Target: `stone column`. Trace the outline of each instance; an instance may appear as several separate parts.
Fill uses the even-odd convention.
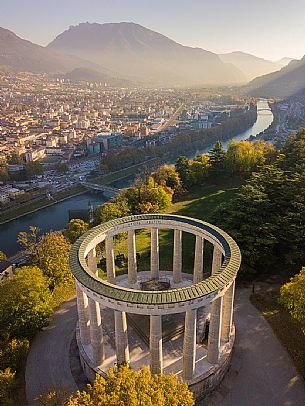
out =
[[[159,249],[158,232],[158,228],[152,228],[151,231],[151,277],[154,278],[158,278],[159,276]]]
[[[98,276],[98,271],[96,259],[96,250],[94,247],[93,249],[89,251],[87,259],[88,263],[88,266],[91,271],[97,276]]]
[[[116,345],[117,363],[118,365],[123,364],[129,364],[129,350],[128,343],[127,326],[126,313],[115,310],[114,312],[115,322],[115,341]]]
[[[213,275],[214,273],[218,272],[222,264],[222,254],[220,250],[215,246],[214,245],[213,255],[212,266],[212,270],[211,274]]]
[[[103,334],[101,321],[100,304],[94,300],[88,297],[89,312],[90,322],[90,335],[92,350],[92,359],[94,366],[98,366],[102,364],[104,357],[103,338]]]
[[[221,327],[222,311],[222,297],[219,297],[212,302],[211,307],[211,314],[209,330],[207,359],[210,363],[214,364],[218,363],[219,358],[220,338]]]
[[[150,351],[151,365],[150,369],[152,374],[157,374],[162,373],[163,368],[162,345],[162,315],[150,315]]]
[[[105,241],[106,261],[107,277],[107,281],[111,283],[115,283],[115,270],[114,251],[114,246],[113,237],[111,236],[106,236]]]
[[[175,229],[174,232],[174,241],[173,262],[173,282],[176,283],[180,283],[182,279],[182,231],[180,230]]]
[[[192,379],[195,371],[196,351],[196,331],[197,313],[197,309],[188,309],[185,314],[185,329],[184,333],[183,354],[183,371],[182,373],[183,379],[187,381]]]
[[[204,242],[204,238],[200,237],[201,236],[196,236],[195,250],[194,263],[193,281],[195,284],[201,282],[203,279],[203,256]]]
[[[233,281],[233,282],[229,288],[226,292],[223,299],[223,303],[221,333],[221,342],[226,343],[229,341],[233,318],[233,311],[234,297],[235,285],[235,281]]]
[[[89,326],[90,324],[88,310],[88,298],[85,292],[82,291],[80,287],[76,286],[77,299],[77,303],[78,315],[79,323],[80,335],[81,341],[83,345],[87,345],[90,344],[90,333]]]
[[[135,230],[131,230],[129,231],[128,232],[128,282],[131,284],[135,284],[137,281],[137,272],[136,251],[136,245],[135,234]]]

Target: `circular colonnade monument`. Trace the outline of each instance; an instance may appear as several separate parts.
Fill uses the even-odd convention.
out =
[[[78,315],[77,340],[82,367],[88,379],[92,382],[97,374],[105,375],[110,367],[126,363],[136,370],[142,365],[149,365],[152,373],[174,373],[185,380],[198,400],[207,395],[219,384],[228,368],[234,341],[233,308],[235,280],[241,261],[240,251],[234,240],[222,230],[208,223],[195,219],[181,216],[162,214],[146,214],[126,217],[107,222],[88,231],[74,244],[70,256],[70,266],[76,282]],[[150,270],[137,272],[136,241],[136,230],[151,229]],[[174,249],[167,255],[173,255],[173,270],[169,272],[160,270],[158,229],[173,229]],[[128,274],[115,276],[114,235],[128,232]],[[190,273],[182,273],[182,232],[195,235],[194,266]],[[98,277],[96,258],[96,245],[105,241],[107,280],[103,280]],[[204,279],[204,247],[205,243],[213,245],[213,252],[210,275]]]

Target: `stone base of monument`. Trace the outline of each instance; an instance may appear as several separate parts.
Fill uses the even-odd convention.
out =
[[[233,326],[230,340],[227,344],[220,347],[220,356],[218,364],[210,364],[207,360],[207,347],[205,343],[197,344],[196,353],[196,365],[194,377],[188,382],[189,388],[194,394],[195,400],[201,400],[208,396],[218,387],[225,375],[230,365],[231,355],[235,337],[235,331]],[[97,373],[105,377],[109,368],[115,366],[116,356],[114,341],[113,336],[114,332],[110,327],[104,332],[105,348],[105,359],[102,365],[98,366],[92,364],[91,357],[91,350],[90,345],[84,346],[81,344],[78,327],[76,333],[76,337],[79,350],[81,364],[86,376],[92,384]],[[163,344],[163,373],[168,374],[173,373],[181,379],[182,362],[183,334],[181,333],[178,337]],[[130,363],[131,368],[138,369],[143,365],[149,365],[150,359],[148,347],[139,336],[130,323],[129,325],[128,332],[130,355],[131,360]],[[111,326],[110,320],[114,316],[109,314],[104,325]],[[105,316],[105,311],[114,313],[109,309],[102,309],[102,317]],[[206,318],[204,312],[201,312],[202,316]]]
[[[220,358],[218,364],[211,365],[209,370],[205,373],[197,377],[195,376],[193,380],[189,384],[189,388],[193,393],[196,400],[201,400],[211,395],[217,388],[221,383],[229,369],[231,361],[233,347],[235,339],[235,328],[233,324],[232,333],[230,339],[226,346],[222,350]]]

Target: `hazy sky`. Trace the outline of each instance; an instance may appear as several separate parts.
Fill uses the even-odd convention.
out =
[[[163,34],[185,45],[196,46],[219,53],[240,50],[271,59],[278,59],[284,56],[299,58],[305,54],[305,0],[162,0],[0,0],[0,26],[14,31],[17,35],[45,46],[57,35],[72,25],[87,21],[100,23],[111,22],[130,21],[138,23]]]

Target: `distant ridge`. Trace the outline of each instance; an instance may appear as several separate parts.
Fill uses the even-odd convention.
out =
[[[291,61],[295,60],[294,58],[284,57],[279,60],[275,62],[283,67],[288,65]]]
[[[141,85],[148,86],[213,86],[242,85],[255,76],[268,72],[277,71],[256,78],[247,85],[246,91],[258,96],[289,96],[305,88],[304,58],[300,61],[283,58],[276,63],[241,52],[234,52],[220,55],[198,48],[183,46],[163,35],[134,23],[83,23],[71,27],[56,37],[46,48],[21,38],[9,30],[0,27],[0,72],[25,72],[57,74],[75,81],[91,81],[102,82],[115,86]],[[286,67],[280,67],[290,61]]]
[[[249,81],[259,76],[267,74],[281,69],[284,65],[277,62],[273,62],[250,54],[238,51],[219,55],[223,62],[230,63],[237,67],[244,75],[248,81]]]
[[[163,35],[136,24],[123,22],[102,24],[92,23],[82,23],[76,26],[72,26],[67,30],[58,36],[48,45],[48,49],[54,50],[65,55],[70,54],[90,61],[117,73],[123,77],[149,84],[190,86],[197,85],[213,85],[236,84],[245,82],[245,77],[239,70],[231,64],[224,63],[217,54],[198,48],[193,48],[181,45]]]
[[[76,69],[82,70],[89,72],[96,72],[99,76],[99,81],[107,82],[110,85],[123,85],[126,81],[121,81],[113,74],[104,68],[93,63],[77,57],[69,55],[63,55],[52,50],[35,44],[19,37],[9,30],[0,27],[0,72],[6,73],[13,72],[22,72],[43,73],[64,75]]]
[[[0,65],[8,70],[23,71],[27,71],[37,73],[49,73],[66,72],[78,66],[93,66],[93,64],[87,61],[80,60],[79,58],[68,56],[64,56],[44,47],[32,43],[32,42],[22,39],[12,32],[6,29],[0,27]]]
[[[298,93],[304,89],[305,89],[305,56],[300,60],[292,60],[287,66],[283,67],[280,71],[263,76],[255,79],[249,84],[248,88],[248,92],[252,95],[256,96],[275,97],[286,97]]]

